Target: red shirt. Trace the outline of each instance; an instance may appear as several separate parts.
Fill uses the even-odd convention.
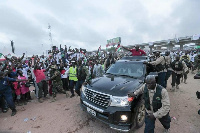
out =
[[[64,69],[60,71],[61,73],[62,74],[63,74],[67,71],[65,70]]]
[[[137,52],[136,49],[131,49],[130,52],[132,52],[132,56],[139,56],[146,55],[146,54],[143,50],[139,49]]]
[[[39,83],[40,81],[45,79],[45,74],[44,73],[45,69],[43,69],[41,70],[37,69],[33,71],[35,75],[36,79],[36,83]]]

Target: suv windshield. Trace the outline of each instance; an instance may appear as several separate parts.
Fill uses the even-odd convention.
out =
[[[125,76],[133,77],[138,78],[143,76],[144,74],[144,64],[140,62],[116,62],[116,63],[111,65],[111,66],[107,71],[106,73],[109,74]]]

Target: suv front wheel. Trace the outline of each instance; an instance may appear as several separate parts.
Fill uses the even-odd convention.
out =
[[[135,127],[137,129],[143,126],[145,119],[145,107],[144,103],[145,103],[143,99],[141,100],[140,100],[132,113],[132,123],[134,123],[131,129],[131,131],[134,131]]]
[[[138,104],[136,108],[136,120],[135,118],[136,122],[135,120],[136,124],[136,128],[139,128],[143,126],[145,119],[145,107],[144,102],[145,104],[144,100],[141,100]]]

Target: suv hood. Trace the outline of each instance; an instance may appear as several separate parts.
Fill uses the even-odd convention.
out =
[[[93,90],[108,94],[112,95],[113,96],[126,96],[128,93],[133,92],[141,86],[143,81],[142,79],[136,79],[125,76],[121,76],[107,75],[103,75],[105,76],[93,79],[90,85],[87,85],[88,88]]]

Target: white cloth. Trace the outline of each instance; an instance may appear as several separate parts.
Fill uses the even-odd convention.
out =
[[[194,61],[195,55],[190,55],[190,61],[194,63]]]
[[[93,73],[95,77],[99,77],[102,76],[103,72],[103,69],[101,64],[96,65],[96,63],[94,66]]]
[[[64,74],[61,74],[61,78],[66,78],[70,75],[68,75],[69,68],[67,65],[67,68],[65,67],[64,66],[65,72]]]
[[[59,53],[55,55],[55,57],[58,65],[59,63],[60,65],[59,59],[61,59],[61,53],[59,51]]]

